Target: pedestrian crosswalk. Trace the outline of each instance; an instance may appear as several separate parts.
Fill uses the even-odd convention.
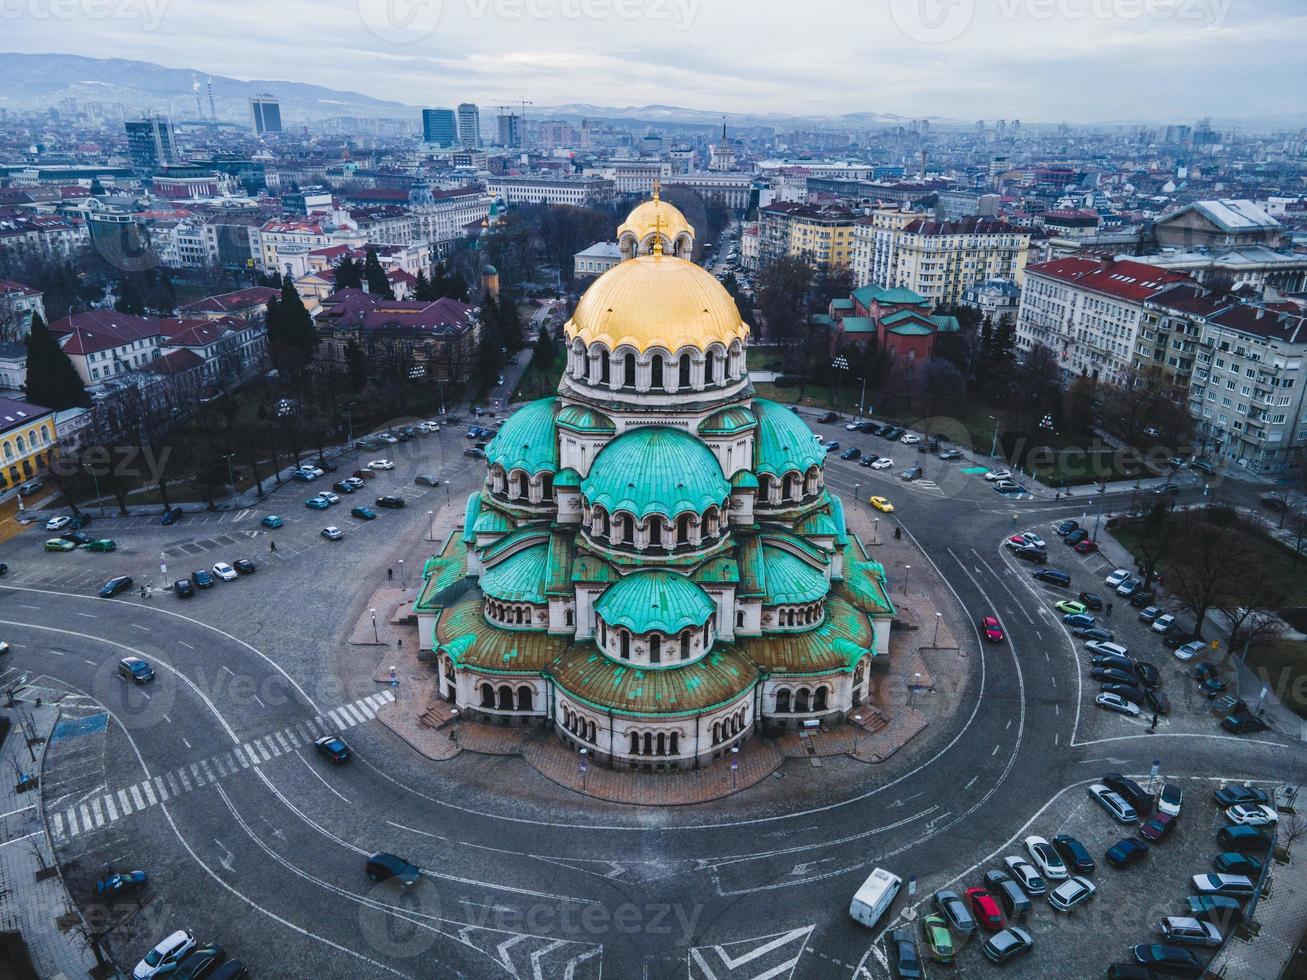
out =
[[[394,692],[386,690],[328,710],[323,714],[299,721],[271,733],[254,738],[228,751],[218,753],[131,785],[104,793],[49,813],[50,830],[56,841],[72,838],[101,828],[133,813],[154,807],[248,769],[262,765],[312,742],[322,736],[351,728],[375,718],[377,711],[395,699]]]

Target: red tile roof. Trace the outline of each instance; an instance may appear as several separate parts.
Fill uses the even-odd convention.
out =
[[[206,298],[179,308],[181,313],[239,313],[248,311],[257,306],[265,306],[272,297],[279,295],[279,291],[270,287],[255,286],[240,290]]]
[[[177,350],[161,356],[150,361],[140,369],[152,373],[174,375],[184,373],[203,365],[204,359],[190,350]]]
[[[58,339],[63,350],[70,355],[82,355],[117,348],[138,340],[150,340],[160,337],[159,322],[157,318],[126,315],[110,310],[94,310],[68,316],[50,325],[50,332]]]
[[[1027,266],[1027,275],[1034,274],[1060,280],[1087,290],[1134,302],[1143,302],[1167,285],[1188,280],[1187,275],[1127,260],[1113,262],[1109,260],[1098,261],[1082,258],[1069,257]]]

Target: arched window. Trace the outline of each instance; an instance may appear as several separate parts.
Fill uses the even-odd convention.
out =
[[[634,545],[634,518],[632,514],[627,513],[618,516],[621,523],[621,543],[629,545]]]
[[[554,495],[552,482],[553,478],[551,474],[546,473],[541,476],[541,495],[543,500],[552,500]]]
[[[620,638],[620,655],[622,659],[630,659],[630,635],[626,630],[621,630],[619,634]]]
[[[827,710],[828,688],[823,686],[816,689],[813,707],[813,711],[822,711]]]
[[[664,367],[664,362],[662,356],[656,355],[652,357],[651,366],[651,379],[650,386],[651,390],[663,391],[664,387],[664,381],[663,377]]]
[[[23,453],[26,447],[24,437],[20,435],[16,437],[16,448],[19,453]]]
[[[715,722],[713,726],[712,735],[712,744],[718,744],[722,739],[721,730],[721,726],[720,722]]]
[[[4,442],[4,456],[6,460],[12,460],[14,457],[13,446],[8,442]]]
[[[652,746],[653,742],[652,735],[650,732],[644,732],[642,740],[642,754],[647,755],[653,755],[653,750]]]
[[[42,425],[41,430],[41,435],[42,443],[46,445],[50,444],[50,433],[47,425]]]
[[[498,690],[498,708],[502,710],[512,710],[514,702],[512,688],[507,685],[503,685]]]
[[[790,711],[791,697],[791,693],[788,689],[782,688],[777,691],[775,696],[776,702],[776,713],[787,713]]]
[[[670,733],[669,740],[669,753],[672,755],[679,755],[679,732],[675,731]]]
[[[533,710],[533,691],[531,687],[527,685],[523,685],[518,688],[517,695],[517,709],[523,711],[529,711]]]
[[[657,733],[655,754],[661,756],[666,754],[666,734],[662,732]]]
[[[565,611],[565,625],[569,627],[574,626],[574,610],[568,607]]]
[[[631,732],[629,738],[630,743],[629,754],[632,755],[639,755],[639,734],[635,732]]]
[[[629,353],[624,356],[623,364],[624,368],[623,373],[623,388],[634,388],[636,385],[636,355]]]
[[[611,376],[610,371],[610,359],[606,352],[601,354],[600,361],[601,368],[600,379],[600,384],[609,385]]]
[[[663,522],[661,516],[653,515],[648,520],[648,530],[649,534],[648,541],[649,547],[662,548],[662,536]]]
[[[488,683],[484,683],[480,685],[481,701],[481,707],[486,708],[493,708],[495,705],[495,696],[493,687]]]
[[[662,640],[659,634],[654,633],[650,635],[649,656],[649,662],[653,664],[661,663],[661,646]]]
[[[707,352],[705,360],[705,385],[709,385],[714,384],[716,380],[715,375],[717,360],[716,355],[712,352]]]
[[[810,691],[806,687],[802,687],[797,690],[795,697],[795,707],[794,709],[796,713],[807,713],[810,709]]]
[[[691,356],[688,354],[682,354],[679,360],[679,366],[678,389],[681,390],[691,387]]]
[[[690,540],[690,534],[691,518],[689,514],[682,514],[677,519],[677,545],[689,544]]]
[[[688,660],[691,652],[690,647],[690,633],[688,630],[681,633],[681,660]]]

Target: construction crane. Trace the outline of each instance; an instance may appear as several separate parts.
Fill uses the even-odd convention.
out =
[[[518,116],[520,131],[520,137],[523,148],[525,147],[526,139],[525,105],[534,105],[533,101],[522,98],[515,103],[495,105],[494,108],[499,109],[501,118],[504,114],[504,110],[509,110],[520,107]]]

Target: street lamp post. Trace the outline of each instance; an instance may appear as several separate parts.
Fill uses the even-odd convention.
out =
[[[873,519],[873,544],[879,544],[878,535],[879,517]]]
[[[406,583],[404,567],[404,560],[399,558],[398,563],[401,576],[401,589],[406,588]]]
[[[942,613],[936,612],[934,636],[932,644],[933,647],[937,647],[939,626],[942,618]]]
[[[379,643],[379,637],[376,616],[376,609],[374,608],[370,610],[371,619],[374,631],[374,643]]]
[[[737,786],[737,775],[739,764],[739,747],[734,745],[731,749],[731,764],[732,790],[734,791]]]
[[[583,792],[586,788],[587,777],[588,769],[588,750],[583,747],[579,749],[580,760],[579,769],[582,780],[582,786]]]
[[[234,499],[236,493],[236,489],[232,465],[232,460],[236,454],[224,454],[222,457],[226,463],[229,477],[229,485],[231,489],[231,494]]]
[[[855,714],[852,719],[855,724],[855,735],[853,749],[853,753],[856,757],[862,729],[862,716],[859,714]]]
[[[990,416],[989,418],[995,423],[993,436],[991,446],[991,451],[990,455],[991,459],[995,458],[997,446],[997,438],[999,431],[999,423],[996,417]]]
[[[428,541],[434,541],[435,530],[434,519],[434,511],[428,510],[429,528]]]
[[[908,591],[908,585],[910,577],[910,571],[911,567],[908,563],[903,566],[905,570],[904,589],[903,589],[905,595]]]
[[[849,370],[848,358],[841,354],[834,358],[831,363],[832,367],[844,373],[846,377]],[[837,398],[832,400],[832,409],[837,408]],[[841,381],[840,387],[843,386]]]

